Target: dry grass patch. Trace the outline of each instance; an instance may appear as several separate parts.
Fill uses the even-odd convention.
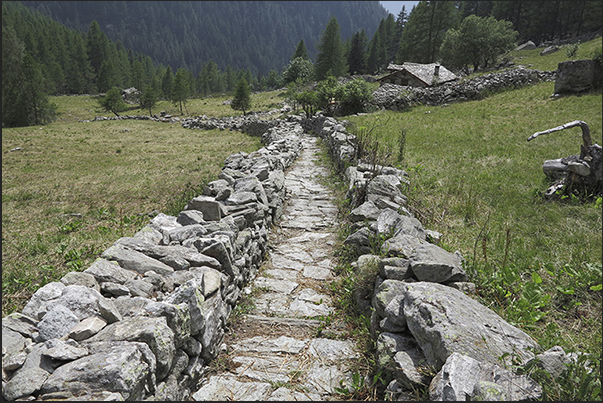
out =
[[[124,120],[81,123],[71,122],[21,128],[3,129],[2,140],[2,279],[3,289],[2,316],[21,308],[33,292],[49,281],[56,281],[69,271],[86,269],[93,260],[121,236],[131,236],[149,221],[149,213],[156,210],[168,214],[177,214],[188,200],[201,192],[205,181],[216,179],[226,157],[237,151],[251,152],[261,147],[260,139],[234,131],[208,131],[185,129],[179,125],[146,121]],[[87,105],[85,97],[65,97],[79,99],[81,105],[72,107],[72,116],[85,117]],[[18,147],[23,150],[10,151]]]

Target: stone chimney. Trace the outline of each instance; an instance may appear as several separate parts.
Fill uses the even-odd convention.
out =
[[[439,76],[439,73],[440,65],[436,65],[435,68],[434,72],[434,76]]]

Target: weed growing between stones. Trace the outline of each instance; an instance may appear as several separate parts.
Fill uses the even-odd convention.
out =
[[[597,400],[601,399],[601,381],[602,377],[601,362],[601,357],[597,357],[587,354],[583,354],[569,353],[574,355],[575,359],[573,362],[567,363],[559,375],[555,377],[542,368],[542,364],[538,360],[534,360],[525,368],[525,372],[542,386],[543,393],[542,400],[547,401],[584,401]]]
[[[190,182],[186,183],[181,191],[172,196],[172,198],[168,201],[166,209],[165,214],[173,216],[177,216],[183,210],[187,203],[194,198],[198,196],[203,194],[203,189],[210,181],[215,180],[208,175],[206,175],[201,181],[200,183],[194,184]]]
[[[331,190],[335,197],[335,202],[339,210],[340,223],[337,229],[337,244],[335,248],[335,255],[338,259],[338,263],[334,270],[337,278],[330,283],[327,290],[331,295],[335,303],[336,311],[332,317],[343,317],[348,327],[349,337],[355,340],[363,359],[357,361],[349,384],[342,384],[336,391],[343,400],[383,400],[385,389],[391,380],[386,375],[379,372],[375,358],[376,344],[370,333],[370,303],[362,305],[362,301],[370,301],[378,269],[377,264],[368,264],[360,269],[354,267],[350,264],[358,259],[357,250],[342,243],[351,232],[350,225],[347,221],[351,209],[350,200],[344,199],[347,189],[338,172],[336,165],[330,157],[326,145],[320,140],[318,143],[321,149],[320,160],[323,165],[329,167],[330,177],[323,183]],[[372,241],[374,253],[379,255],[383,239],[375,237]],[[334,319],[327,319],[324,328]]]

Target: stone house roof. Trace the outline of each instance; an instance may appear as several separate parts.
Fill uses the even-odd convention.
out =
[[[443,66],[438,63],[423,64],[406,62],[401,65],[390,63],[387,68],[391,73],[379,79],[381,83],[388,82],[395,83],[396,79],[405,78],[420,86],[428,87],[455,80],[457,76]]]

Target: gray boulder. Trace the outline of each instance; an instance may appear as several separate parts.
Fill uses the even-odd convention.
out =
[[[102,258],[97,258],[88,269],[83,272],[93,275],[99,283],[110,282],[121,284],[125,283],[128,280],[136,278],[137,274],[133,271],[122,268],[116,261],[112,261]]]
[[[399,280],[406,280],[412,278],[412,272],[410,269],[410,264],[409,260],[403,258],[395,257],[389,258],[384,258],[380,260],[378,265],[379,269],[379,274],[382,278],[386,279]]]
[[[94,289],[79,285],[68,285],[63,291],[61,296],[53,302],[52,306],[63,305],[72,311],[79,320],[85,319],[91,316],[100,315],[98,307],[98,300],[102,297],[100,293]]]
[[[409,265],[416,279],[420,281],[425,281],[445,284],[451,282],[463,282],[467,280],[466,274],[462,267],[462,259],[457,255],[451,253],[436,245],[428,243],[424,243],[416,247],[409,258]]]
[[[70,285],[80,285],[88,287],[100,292],[100,287],[95,277],[89,273],[79,272],[69,272],[59,280],[67,286]]]
[[[190,332],[193,336],[199,333],[203,328],[205,324],[204,308],[205,304],[205,298],[202,292],[202,278],[198,277],[194,277],[182,285],[166,298],[164,302],[173,305],[186,304],[188,307],[188,313],[190,316]]]
[[[541,54],[539,55],[543,56],[557,52],[559,49],[559,47],[555,45],[552,45],[547,47],[539,53]]]
[[[600,78],[601,72],[600,73],[601,67],[593,60],[570,60],[558,64],[557,73],[557,77],[555,83],[554,94],[578,93],[592,89],[597,73]]]
[[[197,210],[201,212],[203,217],[207,221],[218,221],[224,216],[223,212],[223,208],[220,202],[216,201],[214,197],[202,195],[194,198],[185,206],[184,210]]]
[[[107,322],[103,319],[96,316],[92,316],[86,319],[85,319],[72,328],[69,333],[69,337],[74,340],[79,341],[86,339],[92,336],[97,333],[106,326]]]
[[[47,312],[46,305],[47,303],[60,297],[63,291],[66,286],[60,282],[51,282],[38,289],[32,296],[25,306],[22,311],[23,314],[39,321]]]
[[[349,220],[352,222],[356,222],[373,221],[377,220],[381,213],[381,210],[370,200],[365,202],[351,211],[349,215]]]
[[[529,50],[536,49],[536,44],[532,41],[528,41],[524,43],[518,46],[517,46],[515,50]]]
[[[378,363],[379,367],[389,372],[394,374],[396,380],[402,385],[408,389],[415,389],[427,385],[430,381],[428,376],[419,372],[417,369],[426,365],[425,357],[412,337],[407,335],[384,332],[379,334],[376,345]]]
[[[121,267],[142,274],[150,270],[154,271],[161,275],[166,276],[173,272],[173,268],[155,259],[149,257],[140,252],[123,246],[118,243],[115,243],[101,254],[102,258],[109,260],[117,261]]]
[[[109,343],[103,348],[99,349],[92,354],[74,361],[69,362],[59,367],[49,376],[40,391],[41,395],[60,392],[71,394],[72,396],[91,395],[95,392],[118,392],[124,400],[142,400],[145,396],[145,387],[154,388],[155,358],[145,343]]]
[[[388,200],[398,205],[402,206],[407,204],[407,198],[401,193],[401,180],[395,175],[378,175],[371,180],[368,184],[366,192],[368,200],[373,201],[380,208],[380,203],[384,200]]]
[[[17,332],[26,337],[31,337],[31,334],[36,331],[36,326],[38,321],[33,318],[18,312],[15,312],[8,315],[2,319],[2,327]],[[1,344],[4,345],[4,342]]]
[[[542,389],[535,381],[525,375],[517,375],[492,363],[478,361],[468,356],[455,352],[449,356],[442,368],[432,380],[429,387],[430,401],[504,401],[539,400],[542,396]]]
[[[381,247],[381,251],[388,256],[393,257],[400,257],[408,259],[412,256],[416,248],[420,246],[429,244],[426,241],[411,235],[400,233],[385,241]]]
[[[200,224],[205,222],[202,212],[195,210],[184,210],[179,213],[177,218],[177,222],[181,224],[182,226],[186,226],[196,224]]]
[[[575,362],[575,359],[570,355],[565,353],[562,347],[558,346],[555,346],[550,349],[538,355],[534,358],[526,363],[525,367],[529,367],[533,365],[543,369],[551,375],[553,379],[558,378],[567,367],[568,364]]]
[[[41,342],[52,339],[62,337],[68,334],[73,327],[79,323],[79,319],[73,312],[63,305],[58,304],[52,307],[50,311],[46,313],[42,319],[38,324],[39,335],[35,341]]]
[[[512,359],[520,359],[523,363],[534,357],[533,351],[539,349],[538,344],[526,333],[503,320],[499,315],[456,289],[436,283],[417,282],[404,284],[404,315],[409,329],[424,353],[429,364],[440,369],[450,355],[455,352],[469,356],[481,362],[499,364],[502,357],[505,364],[512,365]]]
[[[374,236],[373,232],[365,227],[360,229],[354,233],[350,235],[344,240],[344,244],[349,246],[353,248],[360,254],[368,254],[372,251],[370,238]]]
[[[91,345],[88,343],[122,341],[139,341],[147,344],[155,356],[157,361],[157,380],[163,379],[168,373],[171,366],[175,350],[174,335],[173,331],[169,328],[165,317],[133,317],[131,318],[125,318],[121,321],[108,325],[98,333],[87,340],[87,346]]]

